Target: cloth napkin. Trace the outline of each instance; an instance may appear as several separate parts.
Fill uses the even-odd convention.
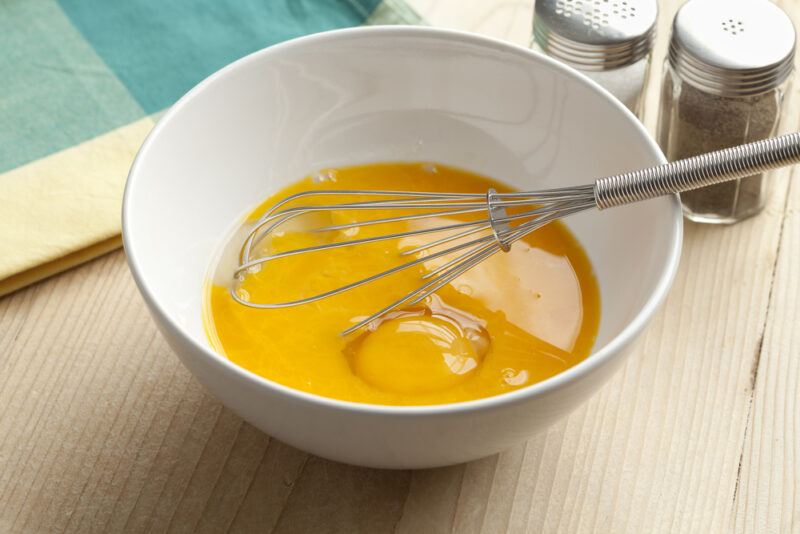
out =
[[[369,24],[420,24],[420,18],[401,0],[240,0],[225,2],[217,0],[3,0],[0,4],[0,220],[0,296],[88,260],[120,246],[120,206],[125,179],[134,155],[160,114],[191,87],[222,66],[246,54],[286,39],[330,29]]]

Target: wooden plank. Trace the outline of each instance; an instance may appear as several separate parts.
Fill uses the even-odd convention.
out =
[[[800,186],[800,171],[796,170],[788,199],[787,215],[784,222],[766,329],[756,371],[754,392],[745,442],[741,457],[739,482],[734,507],[736,532],[777,533],[800,532],[800,416],[800,307],[797,300],[800,295]]]
[[[272,532],[639,532],[798,532],[798,358],[798,263],[800,259],[800,187],[793,186],[787,205],[788,173],[782,173],[766,213],[732,228],[687,227],[682,267],[665,307],[640,341],[629,363],[602,391],[561,424],[511,451],[466,465],[414,472],[385,472],[341,465],[315,458],[269,438],[237,418],[201,389],[174,357],[157,332],[133,284],[121,253],[115,253],[0,300],[0,532]],[[520,1],[411,0],[432,23],[492,34],[524,44],[528,40],[531,4]],[[662,18],[656,57],[663,57],[669,20],[679,1],[661,1]],[[656,93],[649,93],[646,125],[654,126]],[[800,7],[788,0],[782,3],[799,20]],[[661,59],[655,60],[653,90],[657,85]],[[787,116],[800,116],[796,97]]]

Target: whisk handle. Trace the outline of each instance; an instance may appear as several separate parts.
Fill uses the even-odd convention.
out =
[[[777,137],[741,145],[692,157],[661,165],[599,179],[595,183],[595,200],[599,210],[674,193],[678,193],[740,178],[800,162],[800,131]]]

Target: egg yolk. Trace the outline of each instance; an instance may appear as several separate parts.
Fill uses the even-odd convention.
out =
[[[371,385],[384,390],[411,394],[436,391],[451,387],[468,378],[477,368],[483,356],[456,323],[437,317],[402,317],[383,322],[373,331],[368,333],[352,357],[351,362],[355,374]]]
[[[486,192],[489,187],[505,193],[509,188],[487,178],[443,165],[401,163],[368,165],[331,170],[305,179],[273,195],[252,212],[222,254],[206,293],[204,318],[211,345],[235,363],[266,378],[297,389],[329,397],[358,402],[394,405],[422,405],[465,401],[505,393],[547,379],[582,361],[591,351],[599,323],[600,301],[598,286],[585,252],[563,224],[552,222],[515,243],[508,252],[493,255],[414,306],[397,310],[344,338],[339,333],[426,282],[424,276],[450,260],[420,253],[403,255],[436,238],[423,232],[392,240],[371,241],[357,247],[339,247],[315,253],[286,256],[253,269],[239,285],[239,295],[254,302],[282,302],[317,294],[418,258],[422,261],[393,275],[328,298],[301,305],[276,309],[258,309],[240,305],[228,294],[241,243],[255,221],[275,203],[298,192],[318,189]],[[258,254],[273,254],[297,248],[420,230],[486,216],[479,213],[388,222],[356,227],[348,226],[355,220],[391,218],[396,212],[377,209],[364,214],[357,211],[313,211],[309,217],[296,219],[259,245]],[[302,205],[354,202],[370,199],[345,195],[335,198],[302,197]],[[309,229],[335,225],[333,230],[312,233]]]

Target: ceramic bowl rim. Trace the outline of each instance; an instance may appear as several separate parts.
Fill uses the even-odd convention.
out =
[[[590,374],[609,360],[619,355],[625,346],[639,335],[665,298],[678,269],[682,240],[682,211],[677,195],[672,196],[671,242],[667,260],[655,287],[648,299],[635,316],[614,338],[576,365],[545,380],[520,389],[498,395],[472,400],[446,404],[399,406],[363,403],[336,399],[298,390],[260,376],[234,363],[212,349],[200,343],[166,311],[150,288],[138,260],[135,246],[130,237],[133,214],[131,210],[132,189],[135,189],[140,166],[161,132],[181,110],[209,85],[233,71],[253,62],[288,49],[356,36],[385,38],[390,37],[430,37],[486,47],[506,53],[531,58],[603,94],[628,120],[633,128],[641,134],[660,163],[666,162],[661,150],[638,119],[621,103],[597,83],[573,69],[532,50],[501,40],[462,31],[421,26],[363,26],[328,31],[300,37],[270,46],[240,58],[210,75],[185,94],[166,112],[148,135],[138,152],[129,172],[124,191],[122,215],[122,236],[128,264],[139,289],[149,306],[165,324],[196,352],[218,364],[244,381],[279,394],[288,396],[294,400],[341,411],[362,414],[396,416],[433,416],[489,410],[530,400],[566,386]]]

